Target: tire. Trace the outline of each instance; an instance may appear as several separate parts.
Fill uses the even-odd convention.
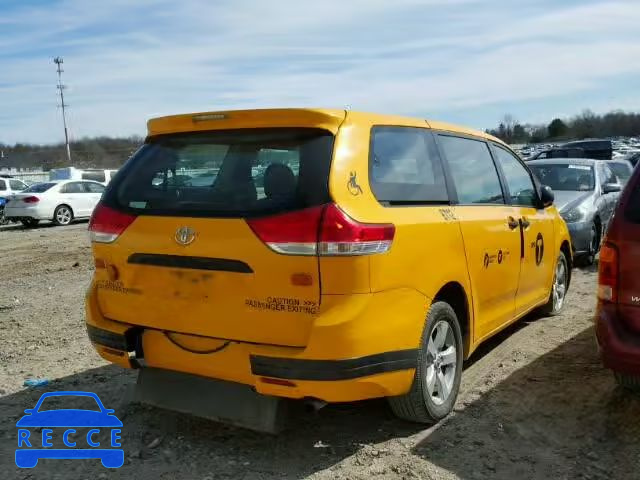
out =
[[[57,226],[64,226],[68,225],[72,222],[73,218],[73,212],[70,206],[64,205],[60,205],[54,210],[53,221]]]
[[[5,218],[4,210],[4,206],[0,207],[0,225],[6,225],[10,223],[10,221],[6,216]]]
[[[636,392],[640,392],[640,376],[629,375],[618,372],[614,372],[615,379],[620,386],[626,389]]]
[[[569,269],[569,263],[565,253],[561,251],[558,256],[554,273],[553,282],[547,303],[539,309],[540,313],[545,316],[555,316],[560,314],[565,304],[566,294],[568,290],[570,274]],[[558,284],[558,275],[561,269],[563,278]]]
[[[461,331],[457,317],[453,309],[448,303],[440,301],[433,304],[429,310],[421,340],[414,379],[410,391],[405,395],[387,398],[394,415],[406,420],[419,423],[432,424],[447,416],[453,408],[458,394],[462,372],[463,356],[463,345]],[[438,355],[434,360],[433,356],[434,348]],[[439,335],[444,335],[444,339],[440,343]],[[449,354],[441,356],[447,350]],[[427,377],[433,378],[432,383]],[[444,363],[450,361],[456,363]]]
[[[36,219],[22,219],[21,222],[25,228],[34,228],[38,225],[40,221]]]
[[[594,264],[596,255],[599,252],[600,238],[598,227],[595,221],[592,225],[590,238],[589,249],[587,253],[580,257],[578,262],[581,266],[586,267],[592,266]]]

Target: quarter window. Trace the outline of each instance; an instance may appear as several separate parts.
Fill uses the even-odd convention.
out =
[[[0,179],[0,191],[6,191],[6,184],[5,180]]]
[[[373,127],[370,156],[370,183],[372,191],[379,201],[394,204],[448,203],[449,200],[441,162],[431,133],[425,129],[408,127],[385,127]]]
[[[459,204],[504,204],[504,198],[498,174],[487,144],[483,141],[447,135],[440,135],[438,139],[451,172],[458,196]]]
[[[98,193],[100,194],[104,192],[105,187],[102,185],[97,183],[85,182],[84,184],[83,182],[84,191],[88,193]]]
[[[536,190],[530,174],[515,156],[506,150],[498,146],[494,146],[494,150],[497,160],[501,167],[505,177],[510,196],[511,204],[519,206],[536,207],[538,203],[537,198]]]
[[[14,179],[8,181],[12,190],[16,191],[20,191],[25,190],[26,186],[22,181],[18,180],[12,180]]]
[[[63,185],[61,189],[61,193],[69,194],[74,193],[84,193],[84,189],[81,183],[79,182],[74,182]]]

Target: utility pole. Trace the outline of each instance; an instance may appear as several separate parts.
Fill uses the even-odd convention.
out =
[[[69,105],[65,104],[63,91],[66,87],[66,85],[62,83],[62,73],[63,71],[61,67],[63,63],[63,57],[57,57],[52,61],[57,65],[58,81],[57,87],[60,93],[61,101],[60,108],[61,106],[63,121],[65,138],[66,154],[68,163],[71,164],[71,158],[69,141],[67,125],[66,118],[66,112],[65,108]]]

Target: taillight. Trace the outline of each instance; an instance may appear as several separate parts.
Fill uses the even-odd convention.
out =
[[[37,197],[35,196],[29,196],[25,198],[24,197],[22,201],[25,203],[37,203],[41,200]]]
[[[598,298],[604,301],[613,302],[617,302],[618,279],[619,267],[618,250],[613,244],[605,243],[602,247],[600,252],[599,265],[598,290]]]
[[[333,203],[327,205],[265,218],[249,220],[248,223],[256,235],[272,249],[279,253],[295,255],[345,256],[374,254],[387,252],[390,248],[395,234],[395,227],[391,224],[367,224],[358,222],[350,217]]]
[[[317,241],[320,222],[324,206],[320,206],[294,212],[268,217],[248,220],[249,226],[260,239],[272,249],[279,253],[293,255],[315,255],[317,251]]]
[[[104,205],[98,204],[93,213],[88,227],[90,234],[91,241],[101,243],[110,243],[116,240],[136,218],[136,216],[120,212]]]

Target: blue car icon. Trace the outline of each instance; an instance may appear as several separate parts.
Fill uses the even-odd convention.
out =
[[[40,398],[34,408],[25,410],[26,415],[16,422],[18,429],[18,447],[15,452],[15,464],[21,468],[34,468],[40,458],[69,459],[100,459],[103,466],[109,468],[118,468],[124,464],[124,452],[119,442],[122,423],[114,414],[114,410],[106,409],[95,393],[78,391],[46,392]],[[64,402],[77,400],[80,396],[87,403],[87,396],[93,408],[92,398],[97,405],[96,409],[59,408],[51,409],[44,408],[42,403],[53,397],[67,397]],[[66,448],[53,448],[52,437],[54,427],[58,433],[63,430],[62,439]],[[110,429],[108,449],[103,447],[96,437],[104,429]],[[84,436],[79,435],[74,427],[82,428],[91,427]],[[33,427],[43,427],[41,432],[29,431]],[[84,439],[89,448],[81,448]]]

